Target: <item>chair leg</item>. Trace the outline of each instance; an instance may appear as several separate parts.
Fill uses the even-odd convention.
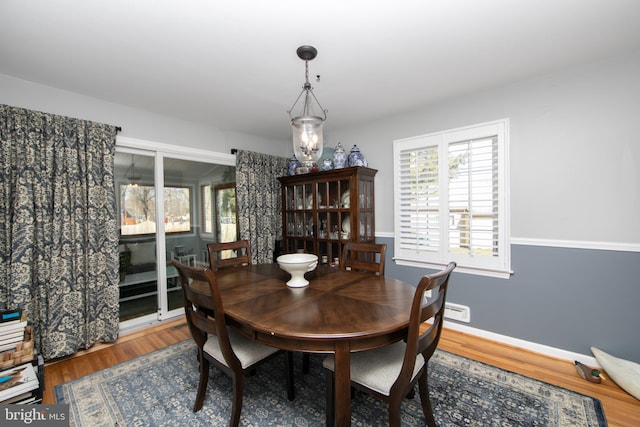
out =
[[[325,423],[327,427],[335,427],[335,383],[334,372],[327,369],[325,376],[325,384],[326,388],[325,395],[326,399],[325,410],[325,416],[326,418]]]
[[[289,401],[293,401],[295,398],[294,381],[293,364],[293,353],[289,351],[286,353],[285,366],[286,374],[287,396]]]
[[[302,370],[303,374],[305,374],[309,373],[310,369],[310,357],[309,353],[303,353],[303,357]]]
[[[418,381],[419,387],[419,393],[421,401],[424,417],[425,415],[426,425],[430,427],[436,427],[436,425],[433,413],[433,409],[430,401],[428,387],[428,382],[427,367],[425,366],[424,372],[420,377]]]
[[[401,427],[401,405],[403,397],[399,396],[389,400],[388,405],[389,427]]]
[[[209,371],[209,361],[203,356],[201,351],[198,352],[200,363],[200,375],[196,398],[196,400],[193,408],[193,412],[197,412],[202,408],[203,404],[208,383]]]
[[[407,392],[406,398],[411,400],[412,399],[415,397],[415,387],[412,387],[408,393]]]
[[[233,387],[233,395],[232,410],[230,422],[229,427],[238,427],[240,419],[241,412],[243,399],[244,377],[243,372],[238,373],[233,373],[232,377]]]

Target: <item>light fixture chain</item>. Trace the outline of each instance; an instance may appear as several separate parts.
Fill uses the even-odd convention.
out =
[[[309,61],[307,60],[305,60],[305,86],[310,85],[309,82],[309,69],[308,65]]]
[[[304,96],[302,107],[302,115],[298,117],[309,116],[312,111],[311,109],[312,99],[316,102],[323,116],[323,122],[327,117],[327,110],[322,107],[322,106],[313,92],[313,89],[309,81],[309,60],[315,58],[317,52],[311,47],[306,47],[306,50],[301,47],[298,52],[298,56],[305,61],[305,81],[302,90],[291,107],[287,112],[293,121],[294,117],[292,113],[299,100]],[[300,52],[301,48],[303,53]]]

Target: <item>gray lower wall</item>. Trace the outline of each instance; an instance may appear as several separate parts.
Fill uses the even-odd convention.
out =
[[[590,347],[594,346],[620,358],[640,362],[640,309],[640,253],[601,250],[512,245],[512,268],[514,273],[510,279],[498,279],[454,272],[447,297],[448,302],[470,306],[472,322],[463,324],[474,328],[580,354],[591,355]],[[390,238],[376,238],[378,242],[388,244],[385,274],[417,285],[420,278],[431,270],[396,265],[392,259],[394,240]]]

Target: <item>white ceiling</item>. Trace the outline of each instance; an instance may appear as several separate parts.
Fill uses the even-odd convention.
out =
[[[640,50],[640,0],[379,0],[252,0],[1,0],[0,5],[0,73],[121,104],[215,126],[223,130],[245,132],[275,138],[290,138],[287,111],[298,95],[304,82],[304,62],[295,55],[298,46],[308,44],[318,48],[318,57],[309,64],[314,93],[328,112],[327,131],[407,112],[413,108],[587,62]]]

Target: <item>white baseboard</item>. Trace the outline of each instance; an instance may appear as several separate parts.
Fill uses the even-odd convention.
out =
[[[445,320],[443,326],[445,328],[461,332],[476,336],[489,340],[509,345],[527,350],[547,356],[570,361],[579,361],[589,366],[600,367],[594,356],[577,353],[568,351],[507,336],[479,329]]]

